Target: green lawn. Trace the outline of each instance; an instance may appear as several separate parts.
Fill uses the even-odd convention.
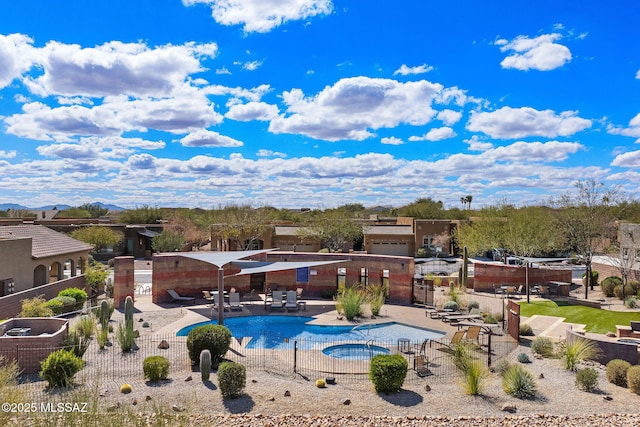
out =
[[[541,301],[532,303],[521,302],[521,316],[529,317],[533,315],[546,315],[566,318],[566,322],[572,323],[585,324],[587,332],[599,333],[616,332],[616,325],[629,325],[630,320],[640,321],[640,312],[621,312],[605,310],[575,305],[569,305],[565,302]]]

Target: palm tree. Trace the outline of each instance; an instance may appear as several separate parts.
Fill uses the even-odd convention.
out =
[[[468,195],[465,197],[464,198],[467,204],[467,207],[470,211],[471,205],[471,204],[473,197],[470,195]]]
[[[466,201],[467,201],[465,197],[461,197],[460,200],[464,210],[466,203]]]

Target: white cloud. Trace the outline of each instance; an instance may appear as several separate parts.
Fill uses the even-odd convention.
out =
[[[480,141],[477,135],[473,135],[472,137],[463,141],[469,145],[469,151],[479,151],[483,152],[492,149],[494,146],[494,144],[490,142]]]
[[[636,73],[636,74],[635,78],[638,79],[640,79],[640,71],[639,69]]]
[[[33,40],[26,35],[18,34],[11,34],[9,35],[0,35],[0,89],[9,85],[14,79],[18,78],[32,67],[35,53],[35,50],[32,45]]]
[[[263,63],[262,61],[254,60],[255,61],[246,62],[242,64],[241,63],[242,69],[249,71],[254,71],[258,69],[262,64]]]
[[[435,68],[426,64],[421,64],[423,65],[413,67],[409,67],[403,63],[402,66],[393,73],[394,76],[399,74],[404,76],[412,74],[421,74],[426,73],[431,71]]]
[[[318,15],[327,15],[332,12],[333,6],[331,0],[183,0],[184,5],[189,6],[199,3],[205,4],[211,7],[214,20],[221,25],[243,25],[243,30],[248,33],[253,32],[269,32],[274,28],[290,21],[306,19]]]
[[[413,136],[408,139],[411,141],[420,141],[424,140],[433,141],[437,141],[452,138],[456,136],[456,134],[451,127],[442,127],[440,128],[433,128],[429,130],[426,134],[420,137]]]
[[[519,141],[510,145],[498,147],[484,152],[485,156],[492,157],[499,161],[512,161],[532,163],[543,162],[543,163],[563,161],[567,159],[569,154],[573,154],[580,150],[586,149],[582,144],[575,142],[561,142],[557,141],[539,142],[527,142]]]
[[[4,150],[0,150],[0,158],[5,158],[7,159],[14,158],[17,156],[17,152],[14,150],[8,151]]]
[[[381,139],[381,143],[383,144],[390,145],[401,145],[404,143],[402,139],[395,137],[386,137]]]
[[[437,113],[436,118],[444,123],[445,125],[450,126],[458,122],[462,118],[462,113],[455,111],[446,109],[448,110],[443,110]]]
[[[42,68],[44,74],[26,82],[31,91],[42,96],[52,95],[100,97],[126,94],[139,97],[148,96],[166,96],[184,86],[187,75],[201,71],[200,58],[214,56],[217,51],[216,44],[202,44],[188,43],[181,46],[169,45],[157,47],[152,49],[141,43],[131,43],[111,42],[92,48],[83,48],[78,45],[70,45],[52,41],[37,51],[37,62]]]
[[[348,139],[363,140],[373,136],[371,130],[394,127],[402,123],[413,125],[422,125],[430,121],[436,113],[431,106],[435,97],[442,89],[441,85],[423,81],[400,83],[394,80],[363,77],[340,79],[334,86],[329,86],[313,97],[306,97],[300,88],[283,93],[283,100],[287,107],[286,113],[271,122],[269,130],[274,133],[297,133],[306,135],[316,139],[335,141]]]
[[[287,156],[285,153],[274,151],[266,149],[261,149],[255,154],[259,157],[271,157],[269,158],[275,157],[282,158],[286,158]]]
[[[577,112],[567,111],[557,114],[551,110],[540,111],[529,107],[516,108],[504,107],[492,112],[473,112],[466,127],[469,131],[482,132],[494,138],[510,139],[534,136],[552,137],[572,135],[592,126],[592,121],[577,117]]]
[[[613,166],[625,167],[630,168],[636,168],[640,166],[640,151],[631,151],[626,153],[620,154],[615,157],[611,164]]]
[[[244,144],[240,141],[236,140],[227,136],[222,135],[216,132],[202,129],[190,133],[182,139],[178,140],[183,146],[190,147],[238,147]]]
[[[215,70],[216,74],[221,75],[229,75],[233,74],[224,66]]]
[[[608,133],[615,135],[620,135],[632,137],[637,138],[635,142],[640,144],[640,113],[633,118],[629,121],[629,125],[627,128],[615,127],[610,125],[607,129]]]
[[[236,104],[231,106],[225,116],[226,117],[235,120],[242,121],[261,120],[266,121],[277,118],[278,114],[278,106],[273,105],[262,102],[251,102],[244,104]]]
[[[553,42],[563,37],[557,33],[552,34],[547,34],[532,38],[525,36],[519,36],[510,41],[503,39],[496,40],[495,44],[501,46],[501,52],[513,52],[512,54],[504,58],[500,65],[504,68],[512,68],[520,70],[528,70],[533,69],[543,71],[549,71],[560,67],[571,60],[572,56],[570,51],[566,46]]]

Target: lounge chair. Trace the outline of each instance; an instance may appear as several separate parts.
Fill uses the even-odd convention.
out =
[[[240,302],[240,297],[239,293],[234,292],[229,294],[229,306],[231,310],[241,310],[242,308]]]
[[[248,301],[253,301],[256,297],[257,295],[255,289],[251,289],[249,293],[244,293],[244,295],[242,297],[243,300]]]
[[[175,290],[172,289],[166,290],[173,299],[173,302],[190,302],[195,305],[195,297],[182,296],[178,294]]]
[[[481,326],[469,326],[466,331],[465,341],[474,343],[475,344],[479,346],[480,345],[479,338],[481,330]]]
[[[211,304],[214,304],[214,298],[209,291],[202,291],[204,299]]]
[[[429,361],[425,354],[420,354],[415,356],[414,361],[414,369],[419,377],[423,377],[428,376],[434,374],[428,369]]]
[[[448,348],[449,350],[453,349],[451,348],[456,345],[461,343],[463,339],[466,332],[466,328],[465,330],[457,330],[449,341],[433,340],[430,341],[429,344],[431,347],[432,343],[436,343]]]
[[[213,298],[213,307],[214,309],[218,309],[219,297],[219,292],[217,291],[212,291],[211,294]],[[223,296],[223,310],[227,310],[230,307],[228,303],[224,301],[224,293]]]
[[[272,293],[272,300],[270,305],[271,309],[278,308],[276,309],[281,309],[284,307],[283,302],[283,295],[284,295],[283,291],[274,290]]]
[[[296,293],[298,300],[302,299],[303,288],[297,288],[296,291]]]
[[[287,310],[291,309],[298,310],[297,295],[296,291],[287,291],[286,296],[286,300],[285,307]]]

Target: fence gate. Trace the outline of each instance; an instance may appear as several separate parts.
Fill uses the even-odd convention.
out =
[[[519,339],[520,311],[520,305],[513,301],[509,299],[507,307],[507,320],[508,334],[515,340],[519,343]]]

